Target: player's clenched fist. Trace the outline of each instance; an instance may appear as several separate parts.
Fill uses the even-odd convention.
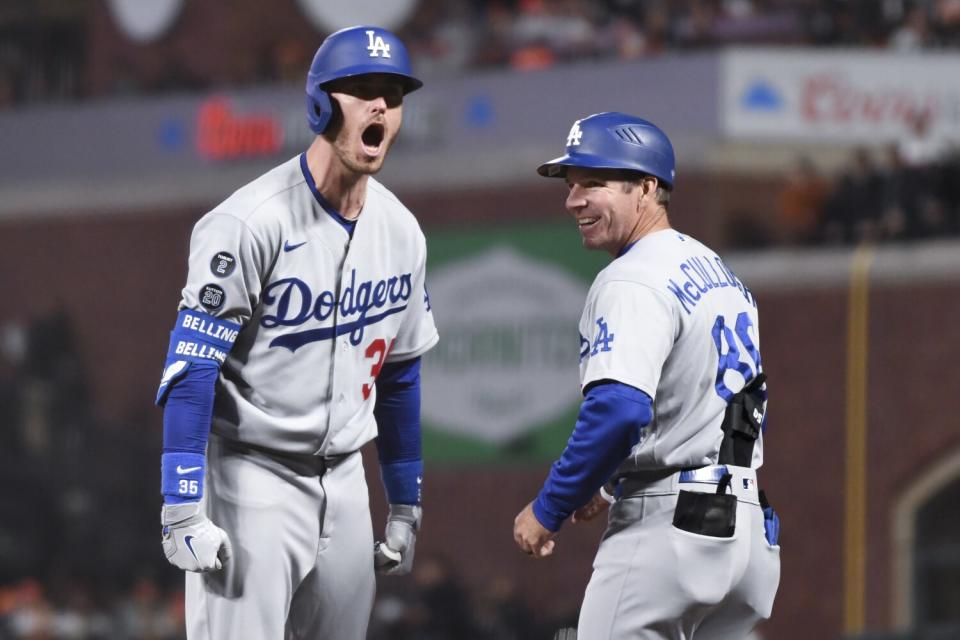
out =
[[[414,555],[416,538],[422,518],[422,507],[414,505],[390,504],[385,532],[385,541],[375,543],[375,569],[380,573],[388,575],[403,575],[411,572]]]
[[[526,553],[536,558],[549,556],[553,553],[556,542],[552,537],[556,534],[544,527],[537,518],[533,510],[533,503],[531,502],[515,517],[514,530],[514,539],[520,549]]]
[[[225,532],[214,524],[202,513],[199,501],[173,505],[164,505],[162,511],[162,520],[163,528],[162,543],[166,557],[171,564],[183,570],[197,572],[220,570],[232,555],[232,551],[229,538]]]

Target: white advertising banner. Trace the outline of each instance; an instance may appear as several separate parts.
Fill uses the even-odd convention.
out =
[[[902,137],[912,117],[921,111],[928,114],[931,134],[960,140],[960,55],[943,53],[903,54],[879,51],[785,49],[761,49],[737,49],[726,51],[722,68],[722,130],[728,137],[743,139],[773,138],[850,143],[877,143]]]

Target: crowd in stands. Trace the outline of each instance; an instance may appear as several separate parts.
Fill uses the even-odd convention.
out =
[[[778,223],[779,237],[766,238],[772,243],[803,245],[830,245],[912,240],[960,234],[960,149],[951,146],[941,138],[930,134],[928,113],[921,112],[912,115],[908,136],[897,142],[878,148],[857,147],[845,168],[829,178],[820,173],[809,158],[800,158],[788,177],[780,196]]]
[[[894,0],[885,2],[810,0],[607,0],[600,2],[584,0],[508,0],[485,2],[425,2],[413,21],[403,31],[421,65],[459,70],[468,66],[512,67],[518,69],[544,68],[558,62],[592,59],[636,59],[669,51],[705,49],[737,44],[884,47],[904,51],[960,46],[960,3],[955,0],[922,1]]]
[[[73,578],[48,581],[26,577],[0,587],[0,638],[12,640],[180,640],[185,637],[185,614],[182,575],[177,571],[172,580],[145,574],[133,576],[116,585],[108,586],[93,580]],[[528,609],[512,584],[506,579],[495,580],[475,593],[466,589],[444,559],[436,556],[425,556],[417,560],[413,573],[408,577],[381,581],[367,637],[372,640],[550,640],[559,629],[576,625],[576,610],[555,616],[538,614]]]
[[[0,494],[0,638],[102,638],[169,637],[145,631],[162,624],[146,615],[149,610],[176,610],[176,600],[164,596],[155,580],[164,558],[157,558],[156,501],[143,499],[156,494],[152,475],[143,473],[145,461],[158,455],[158,434],[147,434],[130,424],[108,424],[96,419],[87,379],[87,367],[79,351],[75,332],[67,313],[56,310],[27,324],[9,323],[0,330],[0,421],[4,434],[4,445],[0,450],[0,480],[7,489]]]
[[[636,59],[673,51],[697,50],[739,44],[819,46],[862,46],[907,51],[960,47],[960,0],[608,0],[420,0],[413,17],[398,30],[410,49],[419,73],[426,75],[480,68],[538,69],[562,62],[605,59]],[[68,29],[63,20],[35,21],[41,13],[26,9],[22,16],[12,10],[0,26],[0,106],[90,97],[106,94],[194,90],[228,84],[235,86],[294,80],[299,83],[321,33],[308,42],[281,36],[263,51],[259,62],[227,77],[208,77],[194,69],[187,69],[182,58],[172,54],[152,65],[152,78],[140,78],[121,55],[115,62],[115,82],[100,88],[85,86],[84,53],[90,39],[86,31],[91,20],[82,16]]]

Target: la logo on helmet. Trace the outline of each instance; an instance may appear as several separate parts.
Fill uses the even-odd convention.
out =
[[[390,58],[390,45],[384,42],[382,36],[375,36],[375,30],[368,30],[364,32],[368,35],[368,43],[367,50],[370,51],[370,57],[379,57]]]
[[[582,132],[580,128],[580,119],[574,122],[568,135],[566,142],[566,146],[578,146],[580,143],[582,135]]]

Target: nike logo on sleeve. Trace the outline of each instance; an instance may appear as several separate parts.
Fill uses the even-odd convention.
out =
[[[288,239],[284,244],[283,248],[284,252],[289,252],[294,250],[302,246],[308,242],[304,241],[296,244],[290,244]]]
[[[203,467],[197,466],[185,468],[177,464],[176,471],[179,475],[183,475],[189,473],[200,470]]]

